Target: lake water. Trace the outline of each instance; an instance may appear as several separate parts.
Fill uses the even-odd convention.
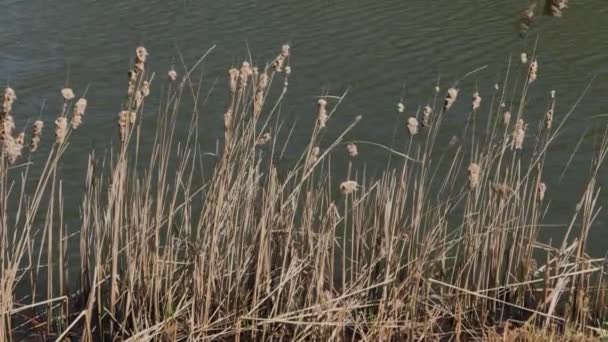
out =
[[[263,1],[141,0],[114,1],[64,0],[8,0],[3,2],[3,18],[0,27],[0,78],[16,90],[19,97],[15,107],[17,125],[23,128],[27,120],[40,116],[47,122],[46,139],[51,140],[52,121],[59,111],[61,101],[59,90],[68,82],[78,96],[88,87],[89,106],[83,126],[74,134],[62,167],[68,222],[78,222],[78,207],[88,153],[93,147],[102,153],[116,141],[116,119],[126,88],[126,74],[136,46],[144,44],[151,54],[148,68],[163,78],[172,63],[181,71],[180,52],[188,66],[215,43],[216,48],[204,63],[203,92],[211,89],[217,80],[216,90],[202,109],[201,135],[209,151],[223,135],[223,108],[226,98],[227,68],[240,63],[250,52],[257,64],[273,58],[286,41],[292,46],[292,77],[282,113],[287,122],[299,121],[288,155],[299,153],[307,140],[314,117],[314,96],[325,93],[340,94],[349,88],[349,94],[332,122],[335,127],[344,127],[360,113],[364,118],[352,136],[390,145],[395,127],[405,130],[403,119],[396,115],[396,104],[402,96],[410,112],[426,104],[433,91],[437,75],[441,76],[443,88],[465,73],[483,65],[489,67],[460,84],[462,95],[446,123],[446,131],[458,131],[470,103],[469,99],[476,87],[489,99],[495,82],[500,79],[510,55],[518,62],[520,52],[531,50],[538,36],[539,78],[531,91],[529,113],[543,114],[549,90],[555,89],[558,95],[557,120],[570,108],[593,76],[597,76],[590,91],[578,107],[552,150],[546,166],[551,208],[547,222],[567,223],[582,192],[587,169],[582,164],[589,163],[593,155],[592,144],[584,145],[573,161],[578,167],[560,180],[562,169],[581,135],[589,125],[603,123],[589,118],[608,111],[608,5],[605,0],[573,1],[561,19],[540,16],[525,37],[519,35],[518,18],[527,1],[367,0],[267,0]],[[608,235],[605,225],[608,214],[602,214],[591,234],[591,249],[596,256],[605,254]],[[379,150],[360,148],[370,168],[382,169],[387,155]],[[600,206],[608,204],[608,192],[600,196]],[[162,82],[154,84],[153,93],[159,94]],[[147,116],[154,116],[153,106],[148,106]],[[34,162],[43,162],[44,149]],[[599,182],[606,183],[608,177],[602,176]]]

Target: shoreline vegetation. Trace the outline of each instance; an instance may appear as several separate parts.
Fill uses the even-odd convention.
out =
[[[527,95],[542,74],[535,51],[510,60],[500,84],[491,89],[473,91],[439,83],[429,86],[431,100],[412,113],[402,101],[395,107],[402,120],[400,133],[409,138],[402,149],[348,139],[353,128],[365,121],[360,115],[330,142],[323,138],[345,96],[321,95],[316,101],[315,123],[301,158],[284,171],[276,166],[290,140],[276,140],[281,127],[280,107],[292,76],[289,45],[284,45],[271,63],[257,67],[250,60],[228,70],[229,101],[224,114],[225,136],[210,177],[202,177],[203,155],[198,134],[200,90],[190,78],[207,53],[191,68],[171,69],[162,78],[146,70],[148,52],[138,46],[126,88],[127,96],[117,118],[118,143],[106,161],[91,153],[81,201],[79,224],[70,235],[63,216],[62,187],[58,166],[72,136],[86,121],[87,98],[77,98],[71,88],[61,90],[65,105],[53,125],[35,121],[26,144],[26,133],[16,133],[12,117],[16,91],[7,87],[3,97],[0,230],[0,341],[40,340],[123,341],[343,341],[497,340],[516,341],[596,340],[605,336],[607,274],[605,258],[595,259],[586,253],[589,232],[599,212],[597,176],[608,152],[608,132],[605,125],[597,142],[595,158],[577,171],[588,174],[587,187],[572,202],[572,217],[562,241],[549,243],[538,240],[550,199],[558,193],[547,188],[544,166],[550,147],[574,111],[556,107],[557,93],[548,91],[546,113],[528,113]],[[143,159],[140,149],[144,103],[156,83],[164,83],[150,156]],[[390,153],[394,167],[375,178],[367,177],[360,159],[366,146]],[[452,114],[466,119],[449,152],[438,147],[445,119]],[[43,166],[29,162],[39,145],[54,143]],[[346,175],[332,175],[332,163],[348,162]],[[33,188],[26,186],[32,167],[43,169]],[[453,112],[456,101],[471,101],[467,113]],[[79,264],[69,264],[68,250],[79,250]],[[177,134],[176,122],[190,122],[188,133]],[[192,113],[184,114],[182,103],[189,97],[194,103]],[[54,140],[46,131],[54,127]]]

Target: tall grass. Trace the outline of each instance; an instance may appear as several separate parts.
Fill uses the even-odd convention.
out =
[[[209,178],[200,173],[210,155],[202,150],[198,127],[200,95],[191,76],[205,55],[191,69],[169,70],[167,81],[153,81],[154,75],[146,70],[147,50],[138,47],[117,123],[117,145],[108,159],[90,154],[76,235],[69,235],[63,214],[63,185],[57,168],[74,132],[67,119],[82,125],[84,109],[67,96],[56,126],[57,138],[43,166],[25,162],[21,167],[10,166],[4,150],[0,167],[0,265],[0,340],[9,341],[35,336],[45,339],[75,338],[82,341],[274,340],[281,341],[316,340],[519,340],[596,339],[606,318],[606,262],[586,254],[589,232],[599,212],[597,177],[608,151],[608,131],[597,141],[597,153],[587,169],[588,185],[572,204],[572,217],[562,242],[549,244],[538,239],[550,196],[560,196],[560,189],[547,189],[544,165],[551,147],[575,108],[560,113],[553,97],[548,99],[550,115],[527,113],[527,97],[539,67],[509,64],[503,82],[487,93],[470,90],[471,108],[458,139],[452,140],[449,151],[438,145],[445,131],[443,124],[467,91],[454,83],[443,97],[439,87],[423,111],[402,117],[400,135],[409,136],[407,146],[393,147],[348,138],[352,129],[366,119],[358,117],[328,144],[327,135],[345,95],[319,97],[317,118],[302,156],[286,169],[277,167],[289,141],[277,141],[282,120],[279,109],[292,77],[289,46],[284,46],[276,58],[262,69],[247,61],[228,72],[229,101],[224,115],[225,137]],[[155,125],[154,141],[147,157],[141,150],[146,95],[159,82],[166,82]],[[365,158],[356,145],[382,149],[398,164],[375,178],[368,177],[355,158]],[[34,188],[25,187],[31,166],[42,168]],[[334,173],[339,153],[349,159],[345,174]],[[79,250],[80,264],[69,264],[67,250]],[[194,101],[192,113],[184,114],[182,103],[187,98]],[[175,131],[177,123],[190,121],[186,134]],[[48,142],[37,134],[36,146]],[[530,125],[539,124],[534,138]]]

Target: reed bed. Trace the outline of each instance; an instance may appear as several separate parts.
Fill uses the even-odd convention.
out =
[[[548,94],[548,113],[528,113],[527,95],[543,72],[533,51],[523,64],[509,64],[502,83],[490,91],[459,89],[459,83],[429,85],[432,100],[413,112],[401,100],[397,105],[402,133],[408,144],[396,147],[347,138],[355,126],[366,122],[361,115],[330,140],[329,128],[336,128],[339,106],[346,96],[322,95],[311,105],[312,131],[301,156],[286,169],[277,167],[289,141],[277,141],[281,127],[280,107],[292,76],[290,46],[284,45],[275,59],[261,68],[248,60],[228,70],[226,81],[229,98],[224,114],[225,137],[214,159],[212,176],[202,177],[201,170],[210,156],[200,147],[197,106],[188,114],[183,113],[184,98],[200,101],[191,76],[206,54],[191,68],[170,68],[165,81],[153,81],[155,75],[146,69],[148,50],[139,46],[127,81],[122,109],[117,107],[116,149],[105,159],[91,153],[83,191],[77,233],[69,235],[63,214],[62,183],[58,168],[71,136],[83,122],[87,99],[76,97],[72,89],[63,89],[64,106],[55,123],[55,141],[42,135],[43,121],[33,123],[30,152],[14,147],[19,144],[11,119],[15,90],[6,88],[2,113],[2,162],[0,166],[0,265],[0,341],[36,340],[123,341],[293,341],[548,340],[595,340],[605,335],[602,325],[606,318],[606,261],[586,254],[589,233],[600,210],[598,174],[608,151],[608,131],[598,139],[595,158],[576,172],[588,174],[587,187],[572,204],[572,216],[560,243],[538,240],[550,197],[559,195],[560,190],[547,188],[544,166],[551,146],[574,110],[555,106],[556,93]],[[146,96],[160,82],[165,82],[150,155],[144,157],[140,150]],[[369,177],[359,162],[372,147],[390,153],[393,166],[377,177]],[[464,119],[461,135],[450,142],[448,150],[438,145],[444,134],[443,123],[450,114]],[[42,144],[53,144],[44,166],[27,162]],[[33,189],[25,186],[32,166],[42,169]],[[455,102],[471,99],[468,113],[456,112]],[[71,263],[66,251],[79,250],[79,264]],[[186,133],[174,131],[178,122],[191,122]],[[336,174],[335,164],[345,159],[346,174]]]

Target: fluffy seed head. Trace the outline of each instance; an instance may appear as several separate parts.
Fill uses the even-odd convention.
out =
[[[272,137],[271,133],[269,132],[267,132],[257,139],[256,144],[257,146],[261,146],[265,145],[271,141]]]
[[[405,109],[405,107],[403,103],[404,102],[399,101],[401,102],[398,102],[397,107],[398,112],[403,113]]]
[[[239,77],[239,70],[235,68],[231,68],[232,69],[229,69],[230,89],[231,92],[234,93],[236,92],[237,88],[238,81]]]
[[[444,111],[446,111],[450,109],[453,104],[456,100],[458,94],[458,90],[457,89],[452,87],[448,89],[447,94],[444,101]]]
[[[478,92],[475,92],[472,97],[472,108],[473,110],[477,110],[480,106],[482,99],[479,94]]]
[[[346,147],[348,153],[350,157],[354,158],[355,157],[358,155],[358,150],[357,145],[353,143],[348,143]]]
[[[348,180],[346,181],[345,181],[340,184],[340,188],[341,192],[345,195],[351,194],[357,190],[358,186],[357,182],[352,180]]]
[[[542,202],[544,199],[547,188],[546,184],[544,182],[540,182],[538,185],[537,191],[538,193],[538,200]]]
[[[311,161],[314,163],[316,163],[320,154],[320,148],[317,146],[315,146],[311,151]]]
[[[171,68],[168,72],[168,77],[170,81],[176,81],[177,77],[177,71],[173,68]]]
[[[44,122],[40,120],[36,120],[32,126],[32,135],[30,145],[30,151],[32,152],[36,151],[39,145],[41,138],[42,129],[44,125]]]
[[[507,126],[510,124],[511,115],[510,111],[505,111],[503,114],[503,123],[506,127]]]
[[[147,58],[149,55],[145,47],[141,46],[140,46],[136,48],[136,61],[139,63],[146,63]]]
[[[131,116],[130,111],[121,111],[118,115],[118,119],[119,137],[121,142],[123,143],[127,140],[126,139],[128,132],[129,121]]]
[[[75,104],[74,109],[74,113],[80,115],[84,115],[88,103],[86,99],[84,98],[80,98]]]
[[[4,117],[3,126],[3,134],[6,136],[12,136],[13,130],[15,129],[15,125],[13,117],[11,115],[7,115]]]
[[[468,173],[469,187],[471,190],[475,189],[479,185],[480,179],[480,171],[481,169],[478,163],[471,163],[467,169]]]
[[[432,110],[432,108],[428,105],[424,107],[423,112],[423,125],[425,126],[429,126],[431,122]]]
[[[20,144],[16,139],[9,135],[7,135],[3,142],[4,151],[7,157],[10,165],[14,164],[21,155],[23,147],[22,140]]]
[[[60,145],[65,141],[65,139],[67,132],[67,119],[64,117],[60,117],[55,120],[55,131],[56,143]]]
[[[409,117],[407,121],[407,127],[411,135],[415,135],[419,132],[418,131],[419,124],[417,119],[413,117]]]
[[[522,52],[520,56],[521,60],[521,63],[524,64],[528,64],[528,58],[526,53],[524,52]]]
[[[73,99],[75,96],[73,90],[70,88],[63,88],[61,91],[61,93],[65,101],[69,101]]]
[[[528,82],[528,83],[532,83],[533,82],[537,79],[538,67],[538,62],[535,58],[529,65]]]
[[[326,108],[327,102],[325,99],[321,98],[322,99],[319,99],[317,103],[318,105],[318,110],[317,117],[320,129],[326,127],[326,123],[328,119],[327,109]]]
[[[523,119],[519,118],[517,122],[513,133],[513,147],[518,150],[522,149],[525,136],[525,133],[526,127]]]
[[[259,77],[258,84],[258,88],[260,91],[264,91],[268,86],[269,82],[269,76],[264,71]]]

